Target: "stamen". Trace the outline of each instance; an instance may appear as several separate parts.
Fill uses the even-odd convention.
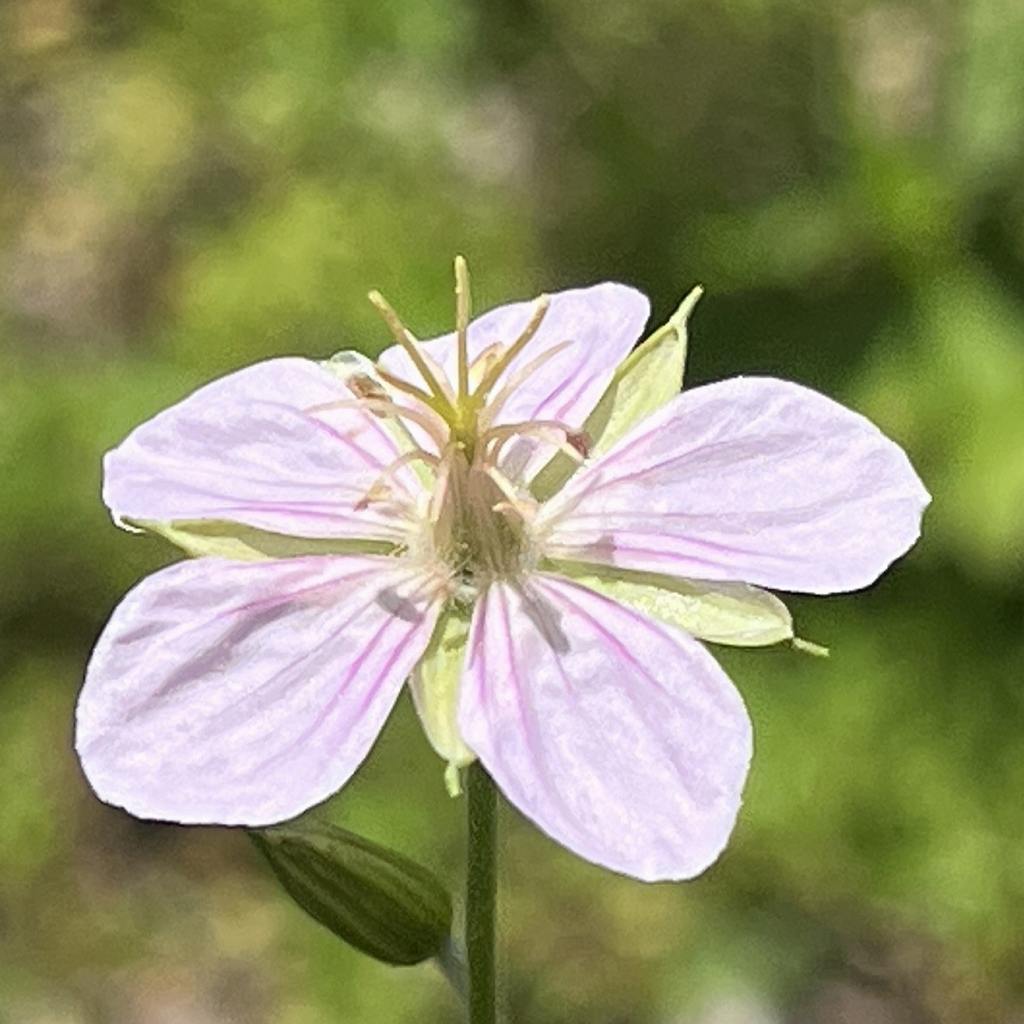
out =
[[[505,347],[501,342],[494,342],[483,350],[469,367],[469,385],[471,389],[476,389],[490,370],[501,357]]]
[[[490,370],[472,397],[479,401],[483,399],[498,379],[533,337],[539,328],[550,307],[550,297],[542,294],[535,302],[533,314],[523,331],[504,353],[502,357]]]
[[[456,308],[456,322],[458,353],[458,388],[457,395],[460,400],[469,395],[468,327],[471,307],[471,296],[467,263],[463,256],[457,255],[454,260]]]
[[[429,404],[447,420],[449,414],[454,416],[453,399],[449,386],[442,384],[445,374],[439,365],[424,351],[419,348],[414,337],[403,324],[394,310],[379,292],[375,290],[369,293],[368,298],[383,318],[396,341],[407,353],[432,394]]]
[[[422,449],[416,448],[402,455],[394,460],[385,468],[360,500],[353,507],[358,511],[364,510],[371,504],[391,497],[393,493],[389,483],[402,467],[417,461],[422,461],[436,471],[440,460],[437,456]]]
[[[488,466],[485,472],[494,482],[505,497],[505,501],[500,501],[491,506],[493,511],[504,512],[512,512],[524,521],[532,521],[538,507],[536,502],[519,494],[514,485],[501,471],[494,466]]]
[[[483,471],[492,479],[509,502],[514,505],[518,504],[521,500],[520,496],[515,486],[511,480],[495,466],[489,465]]]
[[[353,508],[356,511],[363,511],[367,509],[370,504],[376,504],[386,500],[392,497],[393,493],[390,487],[378,481],[374,483],[360,499],[354,503]]]
[[[445,426],[439,424],[424,411],[410,408],[391,401],[371,398],[342,400],[307,407],[303,411],[310,414],[344,408],[365,410],[382,418],[392,418],[404,426],[404,420],[415,422],[425,430],[440,450],[447,442],[447,431]]]
[[[503,385],[494,398],[487,403],[481,415],[481,429],[486,429],[487,425],[492,422],[512,393],[530,376],[545,363],[572,344],[572,340],[566,340],[555,345],[539,355],[515,372]]]
[[[446,507],[446,498],[452,475],[452,460],[449,453],[445,452],[439,461],[439,465],[435,477],[435,484],[429,500],[428,511],[428,516],[431,522],[440,523],[442,513]]]
[[[349,389],[360,399],[388,400],[388,396],[384,388],[367,373],[358,372],[350,375],[345,382]]]
[[[489,457],[494,464],[499,461],[502,447],[513,437],[534,435],[554,445],[579,464],[589,455],[590,440],[586,433],[557,420],[536,420],[498,426],[491,428],[481,436],[481,441],[485,446],[489,443],[495,443]]]
[[[391,387],[417,399],[433,409],[433,396],[424,390],[391,373],[377,364],[376,371],[381,379]]]

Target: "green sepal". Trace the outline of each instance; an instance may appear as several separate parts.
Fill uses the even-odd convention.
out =
[[[458,770],[473,762],[477,756],[466,746],[459,733],[457,721],[459,691],[470,626],[469,610],[462,605],[450,603],[442,613],[426,650],[410,677],[410,688],[415,706],[429,741],[437,753],[449,763],[446,781],[450,794],[455,797],[461,792]]]
[[[453,914],[451,900],[444,886],[430,871],[401,854],[331,824],[295,822],[249,833],[285,890],[305,912],[344,941],[371,957],[392,965],[412,965],[443,954],[450,941]]]
[[[802,653],[821,658],[829,658],[831,655],[828,647],[797,637],[792,637],[791,644],[794,649]]]
[[[212,556],[244,561],[252,561],[309,555],[338,554],[392,554],[396,546],[389,541],[302,538],[265,531],[237,523],[217,520],[181,520],[169,522],[129,519],[124,519],[124,524],[129,527],[156,534],[169,541],[193,557]]]
[[[633,607],[651,617],[676,627],[701,640],[724,645],[749,647],[766,646],[794,640],[792,619],[786,606],[771,593],[744,583],[689,580],[657,574],[559,562],[556,570],[581,584],[623,604]]]
[[[687,351],[687,320],[704,291],[698,286],[692,290],[665,324],[644,341],[620,364],[608,387],[582,428],[590,442],[590,457],[601,456],[637,424],[677,395],[682,387]],[[546,501],[561,488],[576,469],[576,463],[567,455],[558,453],[540,470],[531,483],[531,491],[538,500]]]

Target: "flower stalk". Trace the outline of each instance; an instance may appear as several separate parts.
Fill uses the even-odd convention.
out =
[[[496,1024],[496,963],[495,934],[497,887],[497,791],[487,771],[477,761],[469,768],[467,782],[468,850],[466,902],[466,949],[468,977],[468,1024]]]

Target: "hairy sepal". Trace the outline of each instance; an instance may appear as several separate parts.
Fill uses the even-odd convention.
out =
[[[311,555],[339,554],[391,554],[396,547],[388,541],[303,538],[274,533],[232,522],[217,520],[201,520],[164,522],[128,519],[123,522],[127,528],[156,534],[171,542],[191,557],[218,557],[241,561],[254,561]]]
[[[477,758],[462,740],[457,724],[459,691],[465,658],[469,629],[469,614],[459,605],[450,605],[442,614],[426,651],[410,678],[410,686],[415,706],[429,740],[437,753],[454,769],[465,767]]]
[[[657,574],[614,570],[596,572],[593,566],[558,563],[558,571],[593,590],[708,642],[731,646],[752,647],[767,646],[794,640],[792,616],[782,601],[767,591],[742,583],[699,581]]]
[[[639,345],[620,365],[608,387],[584,425],[583,431],[590,441],[589,457],[600,456],[637,424],[677,395],[682,387],[687,353],[687,321],[704,290],[698,286],[691,291],[665,324]],[[540,470],[531,483],[531,491],[538,500],[545,501],[558,491],[578,466],[565,454],[559,453]]]

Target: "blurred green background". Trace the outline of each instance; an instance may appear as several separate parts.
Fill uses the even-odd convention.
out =
[[[8,1024],[179,1024],[457,1021],[457,1006],[432,968],[386,969],[339,944],[285,900],[242,834],[139,823],[94,801],[70,750],[73,704],[91,644],[118,598],[138,577],[177,556],[167,545],[116,531],[99,500],[100,456],[134,425],[212,376],[270,355],[380,349],[386,335],[363,296],[379,287],[423,336],[450,326],[452,254],[469,256],[479,306],[612,277],[650,293],[658,323],[696,281],[708,289],[693,322],[689,383],[755,371],[805,381],[865,412],[908,448],[934,496],[921,545],[869,593],[792,603],[801,635],[832,646],[829,662],[788,652],[722,653],[754,716],[759,747],[738,831],[722,862],[694,884],[645,886],[580,863],[507,810],[502,821],[505,998],[512,1020],[542,1024],[983,1024],[1024,1020],[1024,672],[1024,6],[1017,0],[917,2],[762,0],[500,0],[485,4],[426,0],[3,0],[0,18],[0,1021]],[[462,877],[462,805],[445,797],[441,769],[404,702],[356,782],[328,806],[334,819],[419,857],[455,883]]]

